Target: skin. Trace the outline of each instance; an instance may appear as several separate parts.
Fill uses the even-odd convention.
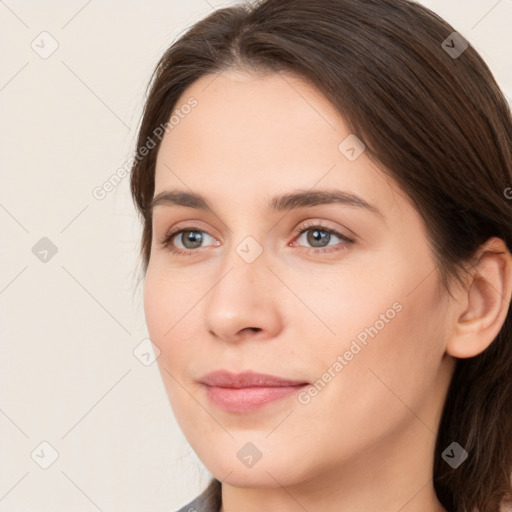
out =
[[[283,512],[324,511],[436,512],[445,510],[434,495],[432,470],[436,432],[457,357],[471,357],[486,349],[503,326],[512,289],[511,254],[496,256],[486,249],[505,247],[500,239],[491,239],[476,257],[474,270],[465,287],[454,287],[455,301],[440,287],[423,220],[397,185],[364,152],[352,162],[337,147],[350,133],[342,117],[319,91],[298,77],[287,74],[253,74],[232,70],[200,78],[183,93],[176,108],[193,96],[199,104],[165,135],[156,160],[155,193],[177,189],[199,193],[210,201],[214,214],[183,206],[159,205],[153,211],[153,242],[144,290],[145,313],[150,337],[161,352],[157,360],[168,397],[177,420],[194,451],[222,485],[222,512],[276,510]],[[266,405],[251,413],[227,413],[211,403],[198,379],[212,370],[225,369],[235,372],[249,370],[315,383],[349,349],[353,340],[397,302],[403,307],[308,404],[300,404],[295,395]],[[382,211],[383,218],[361,208],[340,204],[324,204],[295,210],[269,213],[264,206],[271,196],[300,189],[312,190],[335,188],[353,192]],[[183,229],[202,230],[203,242],[193,255],[174,255],[160,243],[170,228],[179,225]],[[321,246],[305,234],[293,232],[305,222],[313,226],[318,222],[355,240],[349,245],[333,234],[326,245],[342,249],[324,254]],[[252,263],[247,263],[235,249],[250,235],[264,250]],[[260,460],[248,469],[236,454],[249,441],[263,454]],[[174,240],[175,248],[195,247],[180,234]]]

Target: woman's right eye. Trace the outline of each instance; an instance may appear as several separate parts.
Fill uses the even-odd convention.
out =
[[[214,239],[203,230],[192,228],[188,228],[186,229],[174,230],[166,234],[166,235],[162,241],[162,246],[164,247],[172,253],[183,254],[189,255],[194,252],[198,252],[193,249],[201,248],[201,245],[205,238],[205,236]],[[181,243],[182,247],[176,247],[176,242]]]

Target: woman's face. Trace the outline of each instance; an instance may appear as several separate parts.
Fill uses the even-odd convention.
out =
[[[431,473],[436,429],[455,360],[445,355],[449,303],[437,288],[438,278],[422,219],[397,186],[368,157],[329,102],[314,88],[292,75],[251,76],[232,71],[204,77],[186,90],[175,107],[178,114],[162,141],[156,165],[155,196],[167,191],[200,195],[211,209],[201,208],[199,201],[159,200],[153,210],[153,239],[145,286],[145,313],[150,336],[161,352],[157,361],[176,419],[195,452],[214,476],[236,486],[272,487],[297,485],[342,476],[353,483],[362,483],[362,475],[376,486],[388,472],[426,484]],[[292,382],[292,386],[276,387],[277,382],[237,383],[250,389],[223,388],[225,380],[214,387],[202,383],[207,373],[217,371],[265,373]],[[192,231],[173,236],[166,249],[162,242],[171,228]],[[192,96],[195,107],[180,109]]]

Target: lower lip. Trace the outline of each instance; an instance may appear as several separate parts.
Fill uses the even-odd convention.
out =
[[[209,386],[205,386],[207,395],[210,401],[219,408],[231,412],[249,412],[257,409],[269,403],[294,395],[308,384],[304,385],[264,387],[228,388]]]

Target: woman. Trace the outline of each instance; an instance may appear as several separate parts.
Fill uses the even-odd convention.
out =
[[[164,54],[155,70],[138,137],[138,157],[132,169],[131,190],[143,222],[142,251],[145,314],[151,339],[160,350],[159,367],[173,411],[189,443],[214,477],[208,489],[181,511],[345,511],[495,512],[511,500],[512,430],[512,337],[510,303],[512,292],[512,125],[510,109],[484,61],[459,33],[425,7],[405,0],[267,0],[218,10],[186,31]]]

